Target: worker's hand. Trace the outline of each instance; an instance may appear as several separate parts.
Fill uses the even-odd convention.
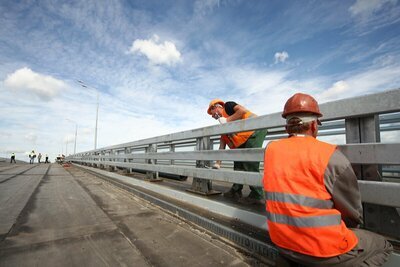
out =
[[[220,114],[216,112],[216,113],[213,114],[212,117],[217,120],[222,116]]]
[[[221,124],[227,123],[227,119],[224,117],[220,117],[218,120],[220,123]]]
[[[220,169],[221,167],[219,163],[215,163],[212,167],[214,169]]]

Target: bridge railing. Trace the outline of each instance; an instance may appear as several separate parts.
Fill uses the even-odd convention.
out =
[[[279,113],[275,113],[244,120],[169,134],[141,140],[106,147],[79,153],[66,158],[73,162],[103,168],[122,168],[129,171],[139,170],[147,172],[148,179],[158,179],[159,172],[181,176],[190,176],[194,178],[191,191],[199,192],[206,195],[213,193],[212,184],[214,180],[258,186],[262,186],[262,173],[255,173],[239,171],[234,171],[230,168],[215,170],[210,168],[212,161],[220,160],[229,162],[238,161],[263,161],[264,148],[256,149],[214,150],[221,134],[264,129],[268,131],[266,142],[284,136],[284,121]],[[400,240],[400,231],[397,226],[400,225],[400,198],[398,193],[400,189],[399,180],[395,179],[388,181],[382,178],[382,166],[400,165],[400,142],[387,144],[381,142],[381,131],[400,130],[400,94],[400,89],[325,103],[320,105],[321,111],[324,115],[322,119],[323,125],[320,131],[321,136],[326,135],[345,134],[346,144],[338,146],[349,159],[358,178],[364,206],[365,227],[375,231],[387,234]]]

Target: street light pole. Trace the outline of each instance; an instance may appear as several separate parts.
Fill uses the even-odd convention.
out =
[[[77,123],[75,129],[75,133],[74,148],[74,154],[76,154],[76,150],[77,136]]]
[[[96,117],[95,132],[95,136],[94,149],[97,149],[97,135],[98,123],[98,119],[99,103],[99,94],[97,91],[97,102]]]
[[[98,120],[99,102],[99,94],[98,90],[92,87],[90,87],[83,82],[84,81],[78,80],[77,81],[80,85],[81,86],[85,88],[91,88],[95,90],[97,94],[97,98],[96,113],[95,131],[94,144],[94,149],[97,149],[97,138]]]

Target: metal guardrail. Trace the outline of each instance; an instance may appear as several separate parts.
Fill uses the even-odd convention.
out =
[[[212,180],[261,186],[262,174],[236,171],[229,169],[212,170],[208,168],[213,160],[234,161],[263,161],[264,149],[213,150],[219,135],[228,133],[252,130],[267,129],[268,133],[265,140],[272,140],[284,136],[283,127],[285,122],[281,117],[281,113],[275,113],[229,123],[201,128],[145,139],[83,152],[67,157],[68,161],[104,168],[124,168],[128,170],[139,169],[147,172],[149,179],[157,179],[160,172],[184,176],[191,176],[195,178],[191,189],[202,191],[207,194],[207,190],[212,190]],[[358,177],[363,201],[372,205],[365,204],[366,227],[379,232],[383,232],[399,238],[400,233],[396,226],[400,224],[399,214],[395,208],[400,208],[400,198],[397,193],[400,189],[400,183],[381,181],[382,165],[400,165],[400,143],[390,144],[380,143],[380,131],[391,131],[400,129],[400,93],[400,89],[326,103],[320,105],[321,112],[325,115],[322,119],[321,135],[345,134],[346,144],[340,146],[341,151],[349,158]]]

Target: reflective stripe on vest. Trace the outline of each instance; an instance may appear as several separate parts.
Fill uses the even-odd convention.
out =
[[[227,144],[230,149],[232,149],[236,148],[236,147],[229,137],[226,135],[221,135],[222,140]]]
[[[277,246],[303,254],[319,257],[333,257],[347,252],[354,248],[358,241],[354,233],[348,229],[341,218],[341,214],[334,206],[331,195],[325,187],[324,174],[330,159],[335,150],[336,146],[321,142],[310,136],[302,137],[294,136],[289,138],[270,142],[266,149],[264,157],[264,176],[263,183],[266,196],[267,220],[271,239]]]
[[[296,204],[303,206],[318,208],[323,209],[331,209],[334,205],[332,201],[330,200],[323,200],[315,198],[300,195],[294,194],[283,193],[275,192],[267,192],[266,190],[265,194],[266,196],[266,200]]]
[[[222,137],[227,145],[232,149],[232,148],[236,148],[244,144],[250,137],[254,132],[255,131],[246,131],[248,132],[243,132],[228,134],[222,136]],[[252,117],[256,117],[258,116],[249,111],[247,111],[242,117],[241,119],[244,120]],[[229,115],[225,112],[224,108],[222,114],[225,118],[229,117]]]
[[[271,222],[290,225],[298,227],[323,227],[327,226],[340,225],[341,223],[341,216],[339,215],[314,216],[302,217],[295,217],[279,214],[267,212],[267,217]]]

